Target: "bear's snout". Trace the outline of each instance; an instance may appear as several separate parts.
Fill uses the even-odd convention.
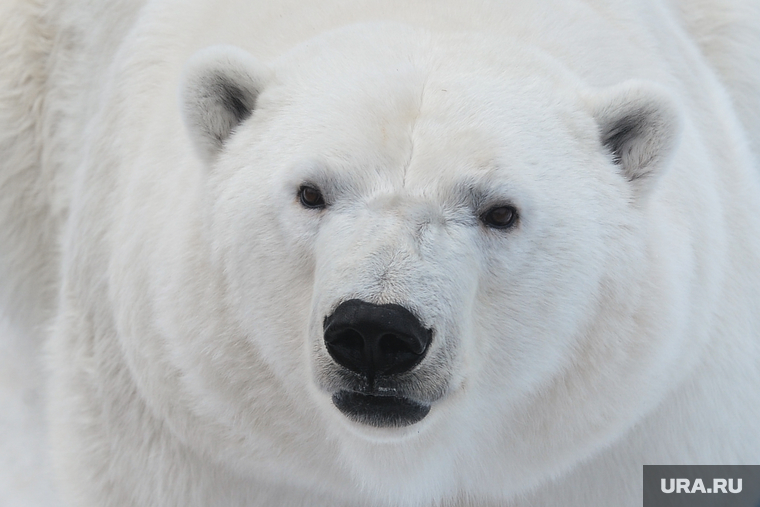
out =
[[[402,306],[394,304],[379,305],[355,299],[341,303],[324,321],[324,339],[327,351],[338,364],[350,370],[365,376],[371,387],[376,376],[389,376],[408,372],[422,360],[432,340],[432,330],[426,329],[413,313]]]
[[[366,387],[359,392],[352,389],[342,389],[334,393],[332,399],[334,405],[350,419],[360,423],[380,427],[398,427],[413,424],[424,418],[430,410],[430,406],[405,397],[397,390],[382,389],[381,384],[395,376],[411,371],[424,357],[432,340],[433,331],[426,328],[412,312],[400,305],[390,304],[379,305],[355,299],[341,303],[324,321],[324,339],[327,351],[336,363],[363,377]]]

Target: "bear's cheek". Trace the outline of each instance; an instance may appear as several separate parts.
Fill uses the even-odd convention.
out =
[[[263,358],[289,386],[302,386],[304,381],[300,376],[305,369],[303,351],[307,329],[304,323],[308,321],[313,281],[313,263],[307,247],[309,230],[306,225],[298,223],[291,210],[262,193],[257,194],[255,188],[248,186],[250,196],[234,195],[218,201],[215,207],[214,223],[209,233],[214,239],[212,252],[225,279],[226,301],[236,325],[242,329],[246,337],[261,353]]]
[[[503,401],[517,400],[547,384],[567,367],[586,328],[597,311],[599,289],[605,278],[605,251],[602,234],[597,231],[584,232],[582,225],[567,233],[577,235],[572,242],[563,237],[561,242],[542,231],[540,222],[527,225],[507,243],[486,242],[483,264],[485,268],[479,283],[473,311],[473,343],[467,347],[471,354],[471,383]],[[544,217],[546,223],[551,217]]]

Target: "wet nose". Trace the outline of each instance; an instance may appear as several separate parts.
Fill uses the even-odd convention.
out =
[[[378,376],[387,376],[407,372],[422,360],[432,339],[432,330],[426,329],[412,313],[402,306],[394,304],[378,305],[355,299],[341,303],[324,321],[324,340],[328,352],[335,361],[348,369],[366,376],[371,380]]]

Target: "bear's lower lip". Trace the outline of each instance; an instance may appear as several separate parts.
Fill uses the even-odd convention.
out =
[[[346,416],[353,421],[359,423],[377,427],[401,427],[411,425],[420,421],[429,413],[430,407],[402,397],[388,396],[376,396],[347,391],[339,391],[332,396],[333,404]]]

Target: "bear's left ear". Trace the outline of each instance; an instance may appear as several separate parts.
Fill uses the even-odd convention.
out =
[[[614,162],[635,188],[637,197],[645,196],[652,187],[658,176],[662,174],[666,168],[670,157],[679,140],[681,128],[681,115],[674,101],[668,93],[656,84],[638,81],[629,81],[587,96],[593,115],[599,127],[600,142],[610,153]]]
[[[224,144],[236,128],[251,115],[256,105],[257,98],[270,76],[269,69],[243,50],[234,46],[220,45],[203,49],[192,56],[186,64],[182,81],[180,97],[184,123],[199,155],[209,165],[213,163]]]

